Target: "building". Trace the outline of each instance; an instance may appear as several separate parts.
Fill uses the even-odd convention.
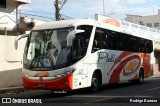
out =
[[[40,24],[46,22],[46,21],[36,19],[25,17],[20,17],[19,11],[18,10],[20,9],[20,5],[23,5],[31,3],[31,0],[0,0],[0,64],[0,88],[15,86],[18,86],[22,84],[21,77],[21,73],[23,53],[26,40],[27,39],[23,39],[19,41],[19,46],[18,50],[15,50],[14,42],[16,37],[20,34],[22,33],[26,33],[26,31],[28,31],[35,25]]]
[[[17,33],[17,27],[16,27],[19,22],[19,13],[18,15],[19,6],[23,4],[27,4],[31,3],[31,0],[1,0],[0,3],[0,34],[3,35],[8,34],[12,35],[16,35]]]
[[[133,23],[142,25],[156,29],[160,30],[160,9],[158,9],[158,14],[156,15],[140,16],[138,15],[131,15],[127,14],[126,16],[128,17],[125,18],[125,22],[126,21]]]
[[[17,30],[17,25],[19,22],[18,10],[20,5],[25,4],[31,3],[31,0],[0,0],[0,52],[1,50],[0,55],[0,88],[8,87],[13,86],[17,86],[21,84],[22,83],[20,79],[21,77],[21,71],[19,70],[22,66],[21,61],[22,63],[20,56],[22,56],[22,48],[24,47],[21,47],[21,50],[16,51],[14,48],[14,41],[16,37],[16,36],[19,32]],[[23,42],[21,42],[21,45],[24,46]]]

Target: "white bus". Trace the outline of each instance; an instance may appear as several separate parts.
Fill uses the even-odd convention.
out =
[[[115,83],[122,81],[131,81],[139,83],[143,82],[145,78],[149,77],[149,74],[151,70],[151,65],[150,61],[151,57],[150,55],[153,49],[152,41],[148,39],[137,37],[137,35],[130,35],[122,32],[122,28],[111,25],[88,19],[83,19],[79,20],[67,20],[51,22],[40,25],[35,27],[31,30],[30,34],[22,35],[18,36],[16,40],[16,47],[19,40],[24,37],[27,37],[27,40],[25,48],[24,53],[22,76],[24,88],[29,89],[35,89],[58,90],[71,90],[89,87],[91,91],[97,91],[101,85]]]

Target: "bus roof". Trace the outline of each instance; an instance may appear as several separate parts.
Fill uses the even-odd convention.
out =
[[[101,22],[91,19],[75,19],[71,20],[63,20],[59,21],[47,22],[40,25],[34,27],[32,30],[41,30],[50,29],[61,28],[65,27],[63,28],[68,27],[70,27],[80,25],[92,25],[92,26],[96,25],[96,26],[105,28],[114,30],[118,31],[118,30],[120,31],[118,27],[108,24]]]
[[[78,25],[94,25],[94,21],[96,20],[88,19],[74,19],[72,20],[63,20],[59,21],[47,22],[40,25],[34,27],[32,30],[37,30],[52,29],[66,27],[70,27]]]
[[[124,28],[115,26],[113,25],[102,22],[96,20],[90,19],[74,19],[72,20],[63,20],[59,21],[47,22],[40,25],[34,27],[32,30],[45,30],[50,29],[65,28],[74,26],[83,25],[90,25],[103,28],[119,32],[128,34],[139,37],[144,38],[146,38],[138,33],[133,33],[129,31],[127,33],[126,29],[124,32]],[[148,37],[147,39],[149,39]]]

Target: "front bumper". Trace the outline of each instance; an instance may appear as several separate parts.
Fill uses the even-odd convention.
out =
[[[23,83],[24,88],[27,89],[42,89],[46,90],[44,89],[49,90],[72,90],[73,88],[72,89],[73,81],[73,76],[71,73],[70,75],[58,78],[59,79],[51,80],[43,80],[43,77],[40,78],[40,80],[32,80],[28,78],[25,76],[22,77]]]

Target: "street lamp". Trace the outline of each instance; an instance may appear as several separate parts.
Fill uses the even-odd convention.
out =
[[[105,17],[105,5],[104,0],[103,1],[103,14]]]

